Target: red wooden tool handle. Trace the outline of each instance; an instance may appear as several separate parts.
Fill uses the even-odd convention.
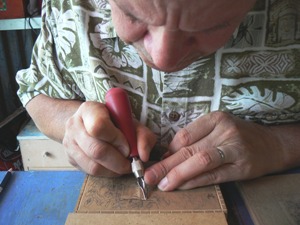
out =
[[[137,142],[135,127],[133,121],[131,108],[128,96],[125,90],[124,90],[120,88],[111,88],[107,93],[105,97],[106,105],[110,113],[112,119],[115,125],[121,130],[128,142],[130,149],[130,157],[138,157]]]

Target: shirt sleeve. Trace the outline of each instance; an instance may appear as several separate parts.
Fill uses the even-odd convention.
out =
[[[17,93],[24,107],[32,98],[40,94],[43,94],[53,98],[66,99],[73,99],[84,100],[84,96],[76,84],[69,69],[66,69],[64,65],[60,62],[64,59],[62,57],[72,51],[72,40],[76,40],[76,26],[75,21],[72,20],[72,9],[63,9],[56,5],[51,0],[43,1],[42,14],[41,16],[42,20],[40,33],[33,48],[30,66],[26,69],[21,70],[17,72],[16,78],[19,88]],[[67,39],[61,31],[68,31]],[[62,38],[66,43],[61,42]],[[65,20],[62,24],[60,20]]]

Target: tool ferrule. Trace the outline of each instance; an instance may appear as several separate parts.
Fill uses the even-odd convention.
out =
[[[132,159],[131,168],[132,166],[132,171],[136,178],[140,178],[144,176],[144,167],[142,161],[136,157],[133,157]]]

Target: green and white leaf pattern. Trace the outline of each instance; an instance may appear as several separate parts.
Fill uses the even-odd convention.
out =
[[[261,91],[255,86],[251,86],[250,89],[242,88],[239,89],[238,92],[234,92],[229,96],[223,96],[222,101],[226,103],[227,108],[234,113],[239,114],[245,114],[253,112],[268,112],[285,110],[292,106],[296,102],[294,98],[290,96],[285,93],[274,91],[269,90],[271,89],[265,89]]]
[[[258,0],[257,5],[237,30],[238,37],[232,39],[222,48],[214,54],[197,60],[183,70],[172,73],[166,73],[148,67],[141,59],[134,48],[119,39],[112,25],[111,10],[106,0],[44,0],[43,5],[41,33],[34,47],[30,68],[19,71],[16,78],[20,87],[18,94],[24,106],[38,94],[44,94],[54,98],[69,99],[75,99],[104,102],[105,93],[114,85],[126,89],[129,94],[135,116],[158,135],[162,145],[166,146],[178,130],[205,114],[217,110],[227,111],[242,118],[264,123],[273,124],[300,121],[300,43],[300,26],[291,26],[294,30],[282,33],[282,21],[286,15],[293,19],[290,23],[297,24],[296,18],[300,18],[300,9],[293,8],[289,1],[283,0],[272,1],[267,0],[268,4],[260,4],[265,0]],[[172,121],[168,115],[175,111],[181,116],[177,121]]]
[[[124,46],[123,42],[120,42],[119,39],[108,39],[101,41],[100,42],[98,38],[98,41],[93,42],[94,46],[102,51],[102,54],[103,60],[108,66],[113,67],[119,68],[126,67],[130,66],[136,69],[142,66],[142,61],[140,57],[136,54],[132,46],[128,45]],[[97,43],[99,44],[97,47]]]
[[[53,18],[50,22],[53,27],[57,27],[57,29],[52,30],[55,32],[53,35],[56,40],[56,44],[58,49],[58,51],[63,59],[63,61],[66,57],[66,55],[70,54],[75,43],[77,30],[76,29],[76,25],[74,19],[75,15],[73,11],[71,10],[67,10],[67,11],[62,13],[62,14],[55,8],[53,8],[51,18]],[[64,24],[64,26],[57,26],[57,24]]]

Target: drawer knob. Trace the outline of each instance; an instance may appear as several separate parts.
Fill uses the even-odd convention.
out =
[[[46,151],[45,153],[44,151],[43,157],[51,157],[51,153]]]

